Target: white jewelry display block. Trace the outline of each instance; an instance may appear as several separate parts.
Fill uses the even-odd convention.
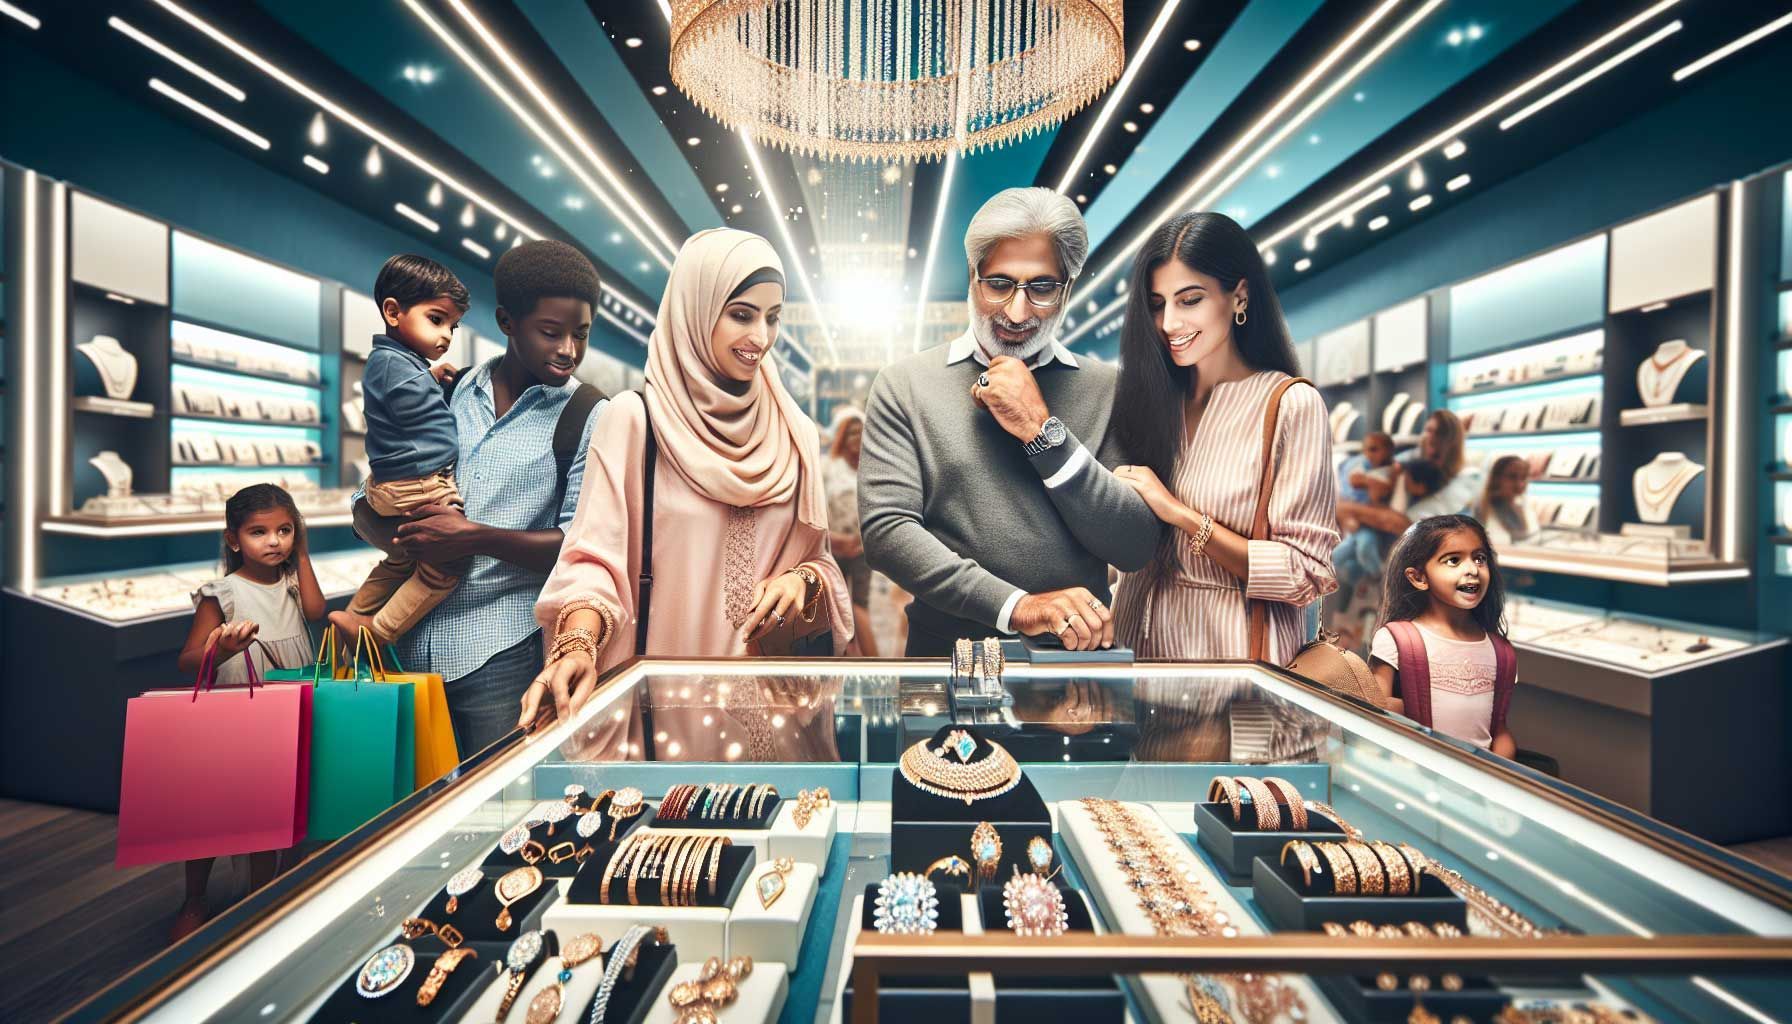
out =
[[[571,1024],[585,1020],[583,1010],[594,999],[604,973],[604,960],[595,958],[573,969],[571,981],[565,985],[561,1012],[554,1020]],[[558,956],[546,958],[526,982],[505,1019],[509,1021],[522,1021],[531,1000],[539,993],[553,984],[563,965]],[[461,1019],[475,1021],[497,1020],[497,1012],[508,985],[507,975],[498,975]],[[496,974],[492,967],[476,961],[469,961],[459,966],[458,970],[479,969],[488,974]],[[564,944],[580,933],[560,931],[557,937]]]
[[[758,970],[765,968],[767,961],[788,964],[795,970],[806,925],[817,895],[819,875],[814,864],[796,860],[791,871],[785,873],[786,888],[770,908],[761,907],[757,887],[761,877],[772,873],[770,862],[760,861],[755,865],[728,921],[728,956],[752,956]]]
[[[819,877],[813,865],[798,862],[787,876],[787,890],[769,910],[760,906],[754,882],[769,866],[762,858],[756,860],[732,907],[691,907],[631,906],[625,902],[608,904],[575,903],[565,899],[572,880],[558,880],[563,895],[543,914],[541,927],[566,937],[592,931],[604,936],[619,935],[631,926],[665,927],[680,950],[681,959],[704,960],[711,956],[745,955],[795,965],[804,929],[817,894]],[[739,932],[739,944],[731,944],[731,935]]]
[[[788,972],[795,967],[776,962],[760,962],[756,956],[752,972],[738,984],[738,998],[720,1015],[730,1024],[746,1024],[771,1022],[779,1018],[788,996]],[[696,980],[702,969],[702,961],[682,956],[684,946],[673,937],[681,953],[680,962],[668,983],[666,991],[677,984]],[[664,994],[656,994],[644,1024],[675,1024],[678,1014]]]
[[[1118,867],[1091,815],[1079,801],[1059,804],[1059,833],[1068,851],[1080,867],[1090,895],[1106,920],[1115,924],[1121,933],[1143,935],[1156,934],[1150,918],[1139,908],[1136,894],[1128,885],[1124,872]],[[1205,889],[1241,936],[1266,934],[1225,885],[1188,848],[1184,841],[1149,804],[1127,804],[1148,826],[1155,829],[1176,860],[1176,869]],[[1137,975],[1135,990],[1150,1024],[1179,1024],[1187,1019],[1185,987],[1176,977],[1165,975]],[[1338,1024],[1330,1005],[1306,979],[1283,975],[1282,980],[1296,989],[1303,1006],[1305,1021]]]
[[[821,877],[826,877],[827,865],[838,827],[838,807],[831,803],[814,811],[806,828],[798,828],[794,819],[795,797],[781,799],[779,809],[769,830],[769,851],[762,851],[765,859],[788,857],[798,862],[814,865]],[[743,841],[739,838],[734,838],[737,845]]]

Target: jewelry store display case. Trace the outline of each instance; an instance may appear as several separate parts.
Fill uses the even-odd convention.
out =
[[[77,1009],[73,1021],[491,1020],[513,990],[512,1020],[583,1020],[765,1022],[1043,1020],[1227,1021],[1644,1020],[1705,1024],[1776,1019],[1792,1012],[1792,883],[1665,825],[1266,667],[1246,664],[1008,665],[1014,707],[947,714],[945,663],[636,659],[608,673],[595,698],[570,720],[501,742],[324,851]],[[1247,876],[1222,863],[1215,827],[1247,846],[1255,834],[1302,829],[1313,846],[1252,860]],[[450,946],[476,970],[444,972],[430,1008],[415,999]],[[1303,865],[1313,851],[1354,861],[1359,882]],[[1024,793],[1001,831],[983,828],[986,807]],[[1081,750],[1119,746],[1124,758],[1083,758]],[[606,963],[577,958],[595,934]],[[943,802],[911,815],[917,795]],[[1351,836],[1376,845],[1324,846]]]

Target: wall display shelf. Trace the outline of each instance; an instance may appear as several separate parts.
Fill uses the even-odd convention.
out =
[[[326,426],[325,421],[321,418],[305,420],[210,414],[198,412],[182,412],[175,415],[176,420],[188,420],[240,424],[288,429],[303,429],[316,430]]]
[[[129,575],[95,574],[41,580],[34,593],[37,597],[117,625],[171,618],[183,622],[193,613],[192,595],[205,583],[218,578],[221,569],[216,562],[194,562],[141,570]],[[326,598],[343,598],[350,595],[380,559],[379,553],[365,550],[318,555],[313,560],[313,567]]]
[[[1419,298],[1295,346],[1303,369],[1311,375],[1332,414],[1334,463],[1361,452],[1363,439],[1372,431],[1393,435],[1396,448],[1415,446],[1427,412],[1428,390],[1428,299]]]
[[[965,858],[979,819],[1003,818],[1002,796],[961,804],[950,822],[910,822],[895,812],[910,785],[891,757],[939,734],[938,719],[905,712],[876,724],[842,698],[840,668],[821,676],[796,663],[641,661],[622,667],[572,719],[529,737],[518,733],[289,874],[289,899],[270,909],[248,903],[225,911],[218,927],[101,993],[84,1010],[103,1020],[131,1001],[141,1020],[340,1020],[385,1008],[352,995],[352,978],[407,917],[443,920],[451,879],[460,879],[454,924],[488,961],[526,929],[547,928],[558,953],[581,931],[613,944],[632,922],[667,928],[636,976],[647,991],[616,990],[629,1024],[672,1021],[671,986],[705,955],[754,957],[753,981],[722,1019],[767,1024],[788,991],[792,1024],[834,1024],[873,997],[883,1022],[998,1020],[1168,1023],[1190,1019],[1186,1005],[1254,1008],[1238,1020],[1358,1024],[1365,1001],[1453,1016],[1458,999],[1480,999],[1470,1019],[1486,1021],[1515,998],[1545,1008],[1592,1002],[1616,1018],[1641,1005],[1661,1024],[1730,1024],[1736,1000],[1778,1015],[1792,998],[1792,982],[1774,975],[1741,980],[1713,971],[1565,973],[1518,987],[1524,969],[1462,968],[1465,983],[1378,997],[1374,976],[1385,960],[1365,960],[1366,983],[1306,975],[1298,952],[1279,973],[1141,977],[1122,960],[1111,975],[1077,977],[979,962],[978,945],[1011,933],[1000,891],[1015,869],[979,885],[937,864],[928,879],[935,916],[902,952],[938,963],[880,979],[875,997],[862,986],[883,885],[885,920],[897,912],[890,873],[931,867],[907,862],[911,827],[950,827]],[[1792,924],[1792,896],[1747,862],[1573,788],[1479,755],[1392,716],[1371,714],[1267,666],[1158,663],[1078,668],[1078,684],[1112,691],[1114,712],[1092,726],[1152,768],[1120,776],[1102,761],[1016,753],[1015,780],[1040,815],[1026,830],[1057,871],[1041,904],[1064,907],[1065,956],[1179,928],[1246,947],[1271,934],[1328,942],[1318,923],[1442,921],[1519,961],[1554,944],[1647,937],[1652,955],[1702,935],[1782,936]],[[518,868],[527,842],[581,844],[574,822],[624,789],[640,790],[655,817],[676,810],[674,788],[684,784],[775,785],[787,800],[800,788],[829,787],[839,836],[784,865],[784,891],[766,906],[768,867],[751,844],[723,851],[714,895],[699,884],[694,906],[663,906],[661,877],[679,871],[676,853],[632,887],[630,851],[672,828],[597,832],[585,859],[548,865],[504,932],[494,931],[497,879]],[[1416,895],[1331,895],[1330,876],[1258,857],[1247,885],[1229,885],[1197,823],[1196,803],[1216,775],[1283,778],[1312,820],[1341,820],[1373,842],[1402,843],[1433,864]],[[1211,745],[1212,723],[1157,712],[1219,689],[1245,705],[1270,704],[1313,753],[1278,764],[1237,765]],[[919,708],[943,679],[944,663],[901,661],[846,673],[845,689],[897,708]],[[1063,725],[1054,714],[945,725],[1015,750]],[[1018,664],[1006,677],[1019,708],[1056,708],[1069,682]],[[451,1014],[419,1014],[407,988],[391,997],[407,1018],[492,1020],[497,990],[457,992]],[[720,737],[801,710],[801,726],[770,730],[765,760],[735,760]],[[586,1020],[597,973],[574,968],[564,982],[575,1020]],[[618,760],[617,740],[662,734],[661,758]],[[1723,775],[1713,799],[1746,800],[1752,787]],[[747,706],[726,697],[720,683],[768,696]],[[439,949],[419,942],[411,986]],[[849,752],[837,740],[871,733],[896,742],[868,743]],[[610,904],[591,899],[613,866]],[[1246,816],[1223,826],[1245,836],[1255,821]],[[668,946],[679,966],[660,970]]]
[[[150,402],[138,402],[91,396],[77,396],[71,400],[71,410],[77,413],[111,416],[139,419],[154,419],[159,411]]]

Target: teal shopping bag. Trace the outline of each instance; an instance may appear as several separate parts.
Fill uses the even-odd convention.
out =
[[[406,682],[376,682],[365,670],[351,680],[321,680],[313,683],[310,799],[307,840],[333,840],[353,831],[412,792],[414,775],[415,727],[413,684]]]

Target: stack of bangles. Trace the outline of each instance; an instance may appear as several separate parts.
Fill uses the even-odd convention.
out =
[[[805,588],[799,609],[800,620],[806,624],[813,623],[818,612],[823,588],[820,575],[812,568],[805,563],[785,570],[784,574],[794,574],[804,581]],[[783,625],[783,619],[778,619],[779,624]]]
[[[1298,790],[1292,783],[1278,777],[1217,776],[1210,786],[1207,801],[1217,803],[1223,801],[1229,805],[1234,823],[1242,823],[1243,797],[1248,796],[1250,806],[1255,816],[1255,828],[1260,831],[1280,831],[1283,827],[1280,803],[1286,803],[1289,819],[1288,830],[1300,832],[1307,831],[1309,826],[1307,810]]]
[[[1203,513],[1201,525],[1193,537],[1188,539],[1189,554],[1193,557],[1200,557],[1210,539],[1214,528],[1215,522],[1211,514]]]
[[[667,907],[692,907],[698,905],[699,892],[706,884],[708,897],[716,897],[723,851],[732,844],[728,837],[709,834],[688,833],[675,835],[642,831],[629,835],[606,866],[600,885],[600,903],[611,904],[611,885],[614,880],[625,879],[629,906],[640,906],[639,882],[646,880],[659,882],[660,905]]]
[[[769,784],[746,785],[730,784],[710,784],[700,785],[680,784],[671,788],[662,800],[656,813],[656,820],[663,822],[694,820],[724,821],[759,820],[771,798],[779,796],[776,787]]]
[[[608,645],[615,632],[615,615],[605,604],[589,599],[579,599],[564,603],[557,617],[553,644],[545,660],[545,665],[552,665],[572,653],[586,654],[596,666],[602,652]],[[566,624],[569,617],[577,611],[593,611],[601,620],[600,632],[582,628],[567,629]]]
[[[1291,852],[1300,866],[1305,886],[1312,890],[1314,876],[1330,872],[1332,880],[1330,896],[1409,896],[1419,894],[1423,875],[1430,863],[1423,855],[1403,844],[1399,847],[1382,841],[1310,842],[1295,840],[1284,843],[1279,861],[1285,865]]]

